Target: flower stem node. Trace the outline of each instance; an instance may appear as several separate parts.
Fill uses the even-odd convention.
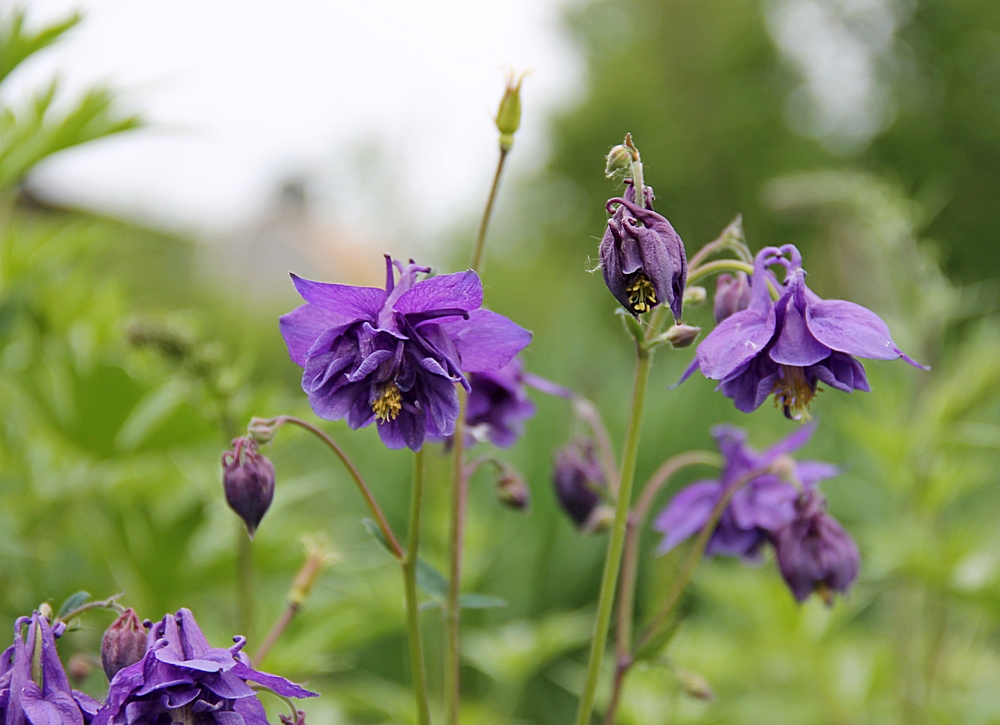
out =
[[[103,635],[101,645],[101,659],[104,672],[110,682],[118,671],[141,660],[145,654],[147,647],[147,632],[133,609],[128,608],[113,622]]]
[[[244,521],[249,535],[252,540],[261,521],[271,504],[274,496],[275,474],[273,464],[264,456],[257,452],[258,446],[254,438],[248,435],[234,440],[232,450],[225,453],[222,458],[224,491],[228,505]]]

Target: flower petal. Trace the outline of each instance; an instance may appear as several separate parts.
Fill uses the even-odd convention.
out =
[[[882,360],[891,360],[899,358],[902,354],[893,341],[887,326],[875,313],[860,305],[845,300],[823,300],[817,303],[808,305],[806,309],[806,324],[816,340],[834,350],[861,357]]]
[[[722,493],[722,485],[716,481],[702,481],[690,485],[678,492],[656,519],[653,528],[666,535],[658,548],[660,554],[666,553],[703,528],[709,520],[712,511]]]
[[[495,371],[504,366],[530,343],[532,334],[504,316],[488,310],[477,310],[471,313],[469,320],[450,321],[442,324],[454,342],[461,359],[461,370],[466,373]]]
[[[291,274],[292,281],[300,295],[307,303],[313,304],[341,318],[340,325],[360,320],[374,320],[384,304],[386,293],[383,289],[320,282],[307,280]]]
[[[394,306],[394,311],[403,315],[453,308],[470,312],[482,306],[483,296],[482,284],[478,275],[472,269],[464,272],[441,275],[419,282],[399,297]]]
[[[780,364],[798,367],[806,367],[814,364],[829,356],[831,352],[830,348],[816,340],[811,333],[801,312],[793,299],[788,301],[781,330],[774,346],[769,353],[771,359]]]
[[[741,311],[723,320],[702,342],[698,347],[697,353],[700,369],[705,376],[714,380],[723,380],[743,365],[761,353],[775,332],[775,312],[772,306],[765,315],[751,309]]]

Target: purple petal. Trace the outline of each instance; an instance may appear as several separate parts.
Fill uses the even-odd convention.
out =
[[[231,671],[206,675],[198,679],[199,684],[208,689],[221,698],[233,700],[254,695],[254,691],[250,688],[240,676]]]
[[[50,692],[44,699],[37,685],[32,681],[22,688],[19,694],[20,703],[29,722],[33,725],[83,725],[82,715],[74,700],[67,692],[56,691]]]
[[[240,664],[232,670],[234,674],[244,680],[249,680],[265,686],[283,696],[299,698],[316,697],[318,693],[307,690],[285,678],[253,669],[244,665]]]
[[[818,425],[817,420],[804,425],[800,426],[790,434],[767,449],[761,454],[759,465],[766,466],[775,461],[778,457],[792,453],[802,447],[810,440]]]
[[[795,470],[796,475],[799,480],[804,486],[809,487],[813,486],[823,480],[834,477],[840,474],[840,469],[836,466],[829,463],[818,461],[804,461],[796,463]]]
[[[700,369],[705,376],[714,380],[723,380],[760,353],[770,340],[775,330],[775,312],[772,306],[764,316],[752,308],[737,313],[723,320],[702,342],[698,347],[697,354]]]
[[[279,318],[279,329],[286,343],[291,359],[300,366],[304,366],[307,356],[320,336],[329,331],[346,329],[350,323],[345,324],[337,314],[315,305],[305,304]]]
[[[899,358],[902,354],[896,346],[885,323],[874,313],[866,308],[851,302],[840,300],[822,300],[817,303],[808,305],[806,309],[806,324],[816,339],[833,350],[861,357],[882,360],[891,360]]]
[[[704,527],[711,516],[712,511],[722,493],[722,485],[716,481],[703,481],[690,485],[678,492],[656,519],[653,528],[666,535],[657,550],[662,554],[669,551]]]
[[[189,657],[199,657],[213,649],[198,626],[192,612],[186,608],[181,608],[176,615],[179,637],[184,654]]]
[[[243,717],[245,725],[269,725],[266,716],[266,712],[257,697],[240,699],[234,705],[234,711]]]
[[[386,294],[384,290],[376,288],[326,283],[307,280],[290,274],[296,289],[305,301],[330,312],[341,320],[340,325],[359,320],[374,320],[383,306]]]
[[[795,515],[794,503],[798,494],[794,486],[772,475],[757,477],[735,494],[730,505],[734,521],[742,529],[760,528],[769,531],[774,531],[791,521]]]
[[[246,725],[246,721],[240,713],[233,711],[227,711],[221,710],[213,713],[213,715],[216,725]]]
[[[726,396],[732,398],[737,409],[745,413],[750,413],[760,407],[773,391],[778,378],[779,368],[769,357],[762,355],[753,359],[720,383],[719,387]]]
[[[830,355],[831,350],[814,338],[806,324],[805,319],[793,300],[789,300],[781,329],[774,346],[769,353],[772,360],[776,363],[799,367],[805,367],[817,363]]]
[[[470,319],[445,322],[441,325],[453,340],[460,356],[462,371],[467,373],[495,371],[504,366],[530,343],[532,334],[502,315],[488,310],[477,310],[471,313]]]
[[[442,275],[419,282],[399,297],[393,307],[395,312],[406,315],[453,308],[470,312],[482,306],[483,295],[482,284],[477,274],[472,269],[464,272]]]

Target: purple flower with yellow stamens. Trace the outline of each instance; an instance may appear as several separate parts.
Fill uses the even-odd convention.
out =
[[[743,412],[755,411],[771,394],[790,419],[808,418],[807,409],[821,382],[843,392],[870,391],[864,368],[856,357],[883,360],[903,359],[914,366],[927,369],[904,354],[895,344],[885,323],[873,312],[850,301],[821,299],[806,286],[799,252],[793,245],[786,245],[780,248],[768,247],[758,252],[750,285],[750,294],[744,308],[734,312],[727,308],[720,323],[698,346],[695,359],[682,378],[682,382],[697,369],[710,379],[719,381],[719,388]],[[784,268],[784,283],[779,283],[771,268],[776,266]],[[768,283],[778,291],[778,301],[772,300]]]
[[[173,723],[198,723],[202,725],[268,725],[265,711],[249,681],[265,687],[284,697],[304,698],[317,695],[281,677],[253,669],[247,656],[240,651],[247,641],[242,637],[234,638],[236,644],[227,649],[211,647],[198,626],[190,610],[182,609],[175,615],[168,615],[149,628],[146,653],[140,661],[119,671],[111,682],[105,704],[92,725],[123,725],[135,723],[146,725],[169,725]]]
[[[627,187],[624,198],[618,197],[607,201],[607,212],[612,214],[599,248],[602,272],[608,288],[625,309],[635,316],[649,311],[660,304],[666,304],[671,310],[676,321],[680,323],[684,293],[687,277],[687,261],[683,242],[668,220],[652,209],[653,193],[651,188],[645,187],[642,206],[635,204],[636,192],[631,180],[626,180]]]
[[[453,434],[459,411],[456,383],[471,388],[466,374],[497,371],[530,342],[531,334],[502,315],[481,308],[483,294],[481,280],[473,270],[418,280],[418,275],[431,271],[412,262],[406,267],[386,257],[386,289],[322,283],[291,277],[305,304],[280,318],[280,326],[292,360],[304,368],[302,385],[317,416],[329,420],[345,419],[352,430],[376,423],[381,440],[389,447],[419,450],[426,439],[441,440]]]
[[[719,426],[713,432],[725,462],[720,479],[696,482],[678,492],[654,522],[654,528],[665,535],[658,550],[663,554],[705,528],[719,500],[735,486],[739,487],[724,510],[706,546],[705,554],[735,556],[754,561],[771,533],[785,526],[795,518],[799,490],[788,479],[792,479],[804,489],[811,489],[821,480],[836,475],[837,469],[832,465],[816,461],[794,461],[780,476],[777,471],[781,460],[805,444],[815,430],[814,424],[799,429],[763,452],[758,452],[748,445],[746,431],[730,426]]]

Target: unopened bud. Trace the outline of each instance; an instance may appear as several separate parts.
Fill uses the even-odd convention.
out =
[[[612,527],[615,516],[615,509],[608,505],[603,504],[596,507],[581,528],[581,532],[589,534],[608,532]]]
[[[695,285],[686,288],[683,298],[683,304],[687,306],[703,304],[707,298],[707,291],[705,287]]]
[[[710,684],[706,678],[698,673],[675,667],[672,667],[672,671],[678,679],[685,693],[691,696],[704,701],[714,701],[715,695]]]
[[[503,151],[509,151],[514,141],[514,135],[519,129],[521,118],[521,106],[520,93],[521,85],[526,74],[524,73],[516,77],[512,70],[507,76],[505,92],[500,103],[495,121],[496,126],[500,134],[500,146]]]
[[[714,315],[717,323],[740,311],[747,309],[750,303],[751,291],[750,284],[747,274],[741,271],[734,276],[727,274],[722,274],[717,278],[714,302]]]
[[[245,524],[251,540],[259,524],[272,502],[274,493],[275,477],[274,467],[266,457],[257,453],[257,444],[253,438],[248,436],[233,440],[233,449],[223,454],[222,461],[224,470],[223,481],[226,500],[232,510],[238,514]]]
[[[522,476],[511,468],[505,467],[503,471],[497,480],[496,493],[498,500],[507,507],[520,511],[528,510],[530,502],[530,491]]]
[[[558,502],[577,527],[583,530],[591,530],[589,524],[592,516],[603,500],[603,491],[607,487],[603,471],[597,458],[594,443],[586,439],[571,442],[557,455],[553,472],[553,481]]]
[[[667,342],[674,348],[684,348],[690,346],[697,338],[700,333],[702,328],[683,324],[675,324],[668,329],[664,336]]]
[[[144,628],[133,609],[129,608],[124,611],[110,626],[103,635],[101,647],[101,658],[104,671],[109,681],[122,669],[141,660],[145,654],[147,647],[147,636]]]
[[[606,177],[611,178],[620,172],[629,173],[633,160],[633,155],[631,151],[623,145],[618,145],[613,147],[606,157]]]
[[[795,486],[800,486],[795,459],[788,455],[780,455],[770,464],[770,470],[781,479]]]
[[[249,436],[258,444],[266,444],[271,442],[274,438],[280,426],[276,423],[281,419],[272,419],[253,417],[247,427]]]

